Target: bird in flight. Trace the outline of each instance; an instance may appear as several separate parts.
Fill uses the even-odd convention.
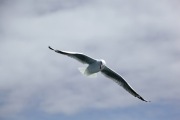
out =
[[[127,83],[124,78],[122,78],[119,74],[112,70],[108,67],[107,67],[105,62],[104,60],[100,60],[94,59],[88,56],[81,53],[73,52],[64,51],[56,50],[52,48],[49,45],[49,49],[50,49],[56,52],[73,58],[84,64],[88,64],[87,69],[86,67],[83,71],[83,74],[88,75],[86,76],[90,75],[95,74],[99,72],[100,72],[106,76],[107,77],[111,79],[121,86],[132,95],[135,97],[139,98],[141,100],[147,102],[151,102],[146,100],[142,97]]]

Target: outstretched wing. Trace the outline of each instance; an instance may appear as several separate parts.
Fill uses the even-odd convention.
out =
[[[140,96],[140,95],[136,93],[133,89],[122,77],[112,70],[106,66],[105,67],[101,72],[106,76],[110,78],[120,85],[121,86],[127,91],[134,96],[137,97],[143,101],[147,102],[149,101],[147,101]]]
[[[65,51],[55,50],[49,46],[49,50],[50,49],[56,52],[61,54],[66,55],[75,59],[79,61],[84,64],[90,64],[96,61],[96,60],[88,56],[81,53],[69,52]]]

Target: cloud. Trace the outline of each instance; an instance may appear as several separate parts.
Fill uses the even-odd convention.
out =
[[[139,94],[156,103],[163,102],[171,103],[179,105],[180,96],[176,96],[179,92],[179,73],[178,68],[180,67],[179,58],[179,34],[180,27],[178,23],[180,19],[178,6],[176,7],[176,1],[146,1],[140,0],[136,2],[128,1],[119,1],[115,0],[111,1],[82,1],[78,0],[74,1],[55,0],[35,1],[24,1],[18,0],[13,2],[10,1],[2,2],[1,13],[2,18],[0,23],[1,27],[0,36],[0,52],[1,56],[0,63],[0,95],[2,99],[0,101],[0,118],[8,115],[12,116],[18,114],[27,109],[34,108],[39,109],[44,112],[51,114],[63,113],[64,114],[74,114],[81,111],[89,109],[105,109],[121,107],[124,108],[139,105],[139,101],[130,95],[120,87],[105,77],[99,74],[97,79],[89,79],[84,77],[76,70],[81,64],[67,57],[59,55],[48,50],[48,44],[58,49],[83,52],[95,58],[101,58],[105,59],[109,67],[115,70],[123,76]]]

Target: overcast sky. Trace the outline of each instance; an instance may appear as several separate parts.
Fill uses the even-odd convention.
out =
[[[180,73],[180,15],[179,0],[115,0],[0,0],[0,119],[5,120],[78,120],[82,119],[91,120],[121,120],[158,120],[162,119],[167,120],[180,120]],[[109,67],[121,74],[134,89],[142,96],[146,99],[152,101],[149,103],[143,102],[131,95],[111,80],[105,77],[99,73],[97,78],[91,79],[81,75],[77,68],[84,66],[77,61],[49,50],[49,45],[56,49],[70,51],[82,52],[94,58],[100,58],[104,59]]]

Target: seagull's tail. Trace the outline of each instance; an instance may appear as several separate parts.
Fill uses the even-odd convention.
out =
[[[90,74],[86,71],[87,67],[79,67],[78,70],[84,75],[91,78],[96,78],[97,77],[97,73],[91,74]]]
[[[79,67],[78,70],[84,75],[86,75],[86,67]]]

